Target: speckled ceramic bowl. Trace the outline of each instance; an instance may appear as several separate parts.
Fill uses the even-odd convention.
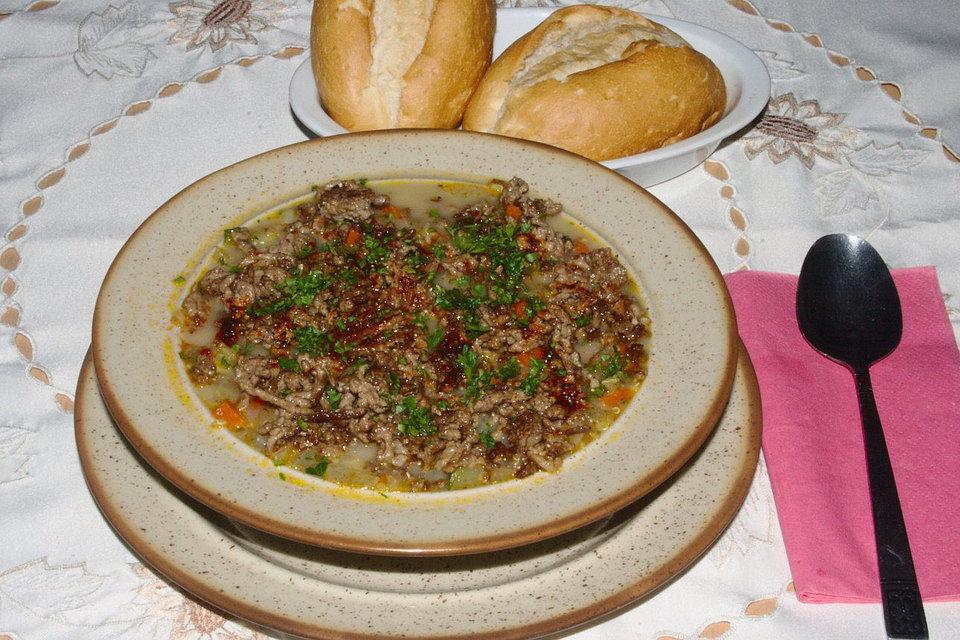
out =
[[[678,217],[645,191],[608,168],[552,147],[484,134],[421,130],[377,132],[332,137],[277,149],[223,169],[186,188],[150,216],[123,247],[106,276],[95,310],[92,352],[106,405],[132,446],[169,481],[214,510],[263,530],[299,541],[341,549],[386,554],[458,554],[505,548],[556,535],[597,519],[633,501],[663,482],[699,448],[716,424],[730,394],[737,358],[736,326],[729,297],[720,274],[702,244]],[[289,469],[279,468],[224,429],[213,428],[209,411],[194,395],[177,356],[179,336],[171,317],[184,290],[198,275],[203,260],[222,238],[222,231],[309,191],[312,185],[340,178],[427,178],[481,182],[515,176],[523,177],[537,195],[557,200],[589,230],[608,242],[633,272],[652,320],[648,378],[618,419],[598,439],[566,459],[560,471],[484,487],[448,492],[387,494],[339,486]],[[185,273],[186,284],[175,283]]]

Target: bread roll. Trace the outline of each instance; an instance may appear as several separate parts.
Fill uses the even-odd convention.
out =
[[[402,127],[454,127],[459,124],[466,104],[492,58],[492,43],[496,13],[494,0],[314,0],[311,27],[311,53],[313,70],[320,98],[328,115],[350,131]]]
[[[726,99],[724,83],[717,67],[674,32],[631,11],[617,8],[580,4],[558,10],[507,49],[493,62],[467,106],[462,128],[540,141],[557,146],[599,161],[634,154],[666,145],[697,133],[714,124],[723,114]]]

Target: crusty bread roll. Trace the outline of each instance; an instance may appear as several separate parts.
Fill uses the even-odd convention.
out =
[[[459,125],[466,103],[492,59],[492,42],[496,15],[494,0],[314,0],[310,39],[313,71],[320,97],[328,115],[350,131],[402,127],[454,127]]]
[[[507,49],[491,65],[469,103],[463,119],[463,128],[540,141],[557,146],[599,161],[634,154],[666,145],[704,130],[721,118],[726,102],[724,82],[716,66],[674,32],[629,10],[592,5],[575,5],[558,10]]]

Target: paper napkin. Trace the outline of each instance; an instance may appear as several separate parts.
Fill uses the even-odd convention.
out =
[[[736,310],[740,334],[755,366],[761,392],[764,426],[762,445],[798,599],[807,602],[875,602],[881,599],[860,416],[853,376],[846,368],[818,354],[801,336],[795,313],[797,276],[745,271],[725,276]],[[933,267],[893,271],[904,316],[903,338],[896,351],[870,368],[870,375],[898,489],[922,597],[925,601],[960,600],[960,356]]]

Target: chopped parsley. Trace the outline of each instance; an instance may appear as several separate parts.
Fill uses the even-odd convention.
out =
[[[343,394],[334,387],[329,385],[325,390],[325,395],[332,411],[338,411]]]
[[[438,428],[432,422],[430,413],[428,408],[419,407],[415,398],[411,396],[405,396],[397,408],[397,412],[400,416],[400,420],[398,430],[402,435],[413,436],[423,436],[435,434]]]
[[[225,229],[223,232],[223,237],[225,245],[233,241],[232,234],[243,229],[244,228],[241,226]]]
[[[328,335],[316,327],[311,325],[293,328],[294,335],[299,351],[316,356],[322,355],[328,352],[330,347],[331,341]]]
[[[327,469],[330,462],[329,458],[325,456],[318,460],[317,464],[313,466],[305,467],[304,471],[309,474],[321,477],[325,475]]]
[[[497,442],[491,433],[492,430],[489,424],[484,423],[484,424],[478,426],[477,429],[480,441],[488,451],[494,448]]]
[[[426,335],[427,344],[430,350],[435,350],[443,339],[445,332],[444,328],[442,326],[438,326],[436,330]]]
[[[338,354],[342,356],[354,348],[359,344],[355,342],[353,342],[338,340],[333,344],[333,350]]]
[[[483,388],[488,384],[492,377],[492,373],[483,370],[480,365],[477,353],[465,344],[461,351],[456,358],[456,362],[463,372],[465,380],[465,394],[468,399],[475,399],[480,397],[483,393]]]
[[[302,368],[300,364],[297,359],[282,357],[278,357],[278,364],[282,369],[296,373],[302,373]]]
[[[520,370],[520,364],[516,357],[512,357],[498,369],[495,375],[498,379],[505,382],[517,376]]]
[[[610,378],[622,373],[627,362],[625,357],[615,351],[611,353],[603,353],[598,356],[597,361],[589,368],[596,373],[602,380]]]
[[[303,259],[312,255],[316,251],[314,247],[308,243],[304,243],[299,251],[295,252],[293,256],[299,259]]]
[[[528,396],[532,396],[536,392],[537,388],[542,380],[542,375],[546,366],[544,360],[534,357],[530,358],[530,373],[520,385],[521,390]]]
[[[366,270],[372,270],[382,265],[385,260],[390,256],[390,249],[383,243],[371,235],[367,235],[364,239],[364,246],[366,250],[367,254],[358,260],[358,264]]]
[[[284,311],[294,306],[308,307],[314,300],[317,294],[331,285],[332,279],[321,270],[313,270],[305,274],[291,276],[275,287],[280,293],[280,297],[259,304],[248,310],[251,316],[257,317],[265,315],[272,315]]]

